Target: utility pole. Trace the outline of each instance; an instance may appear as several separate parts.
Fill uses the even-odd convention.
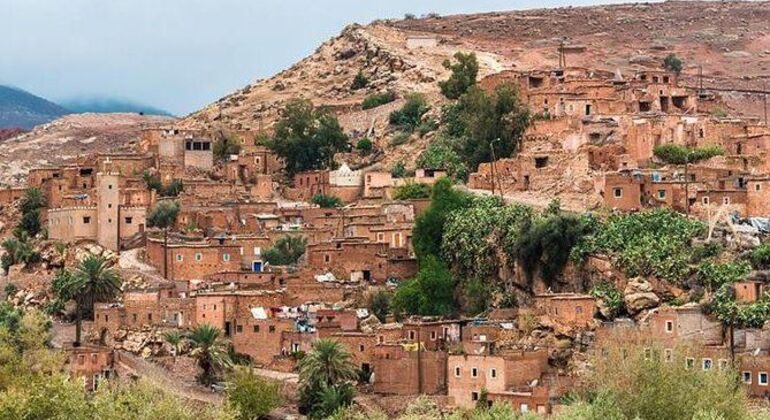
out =
[[[500,140],[500,138],[496,138],[490,142],[491,162],[492,184],[492,195],[495,196],[496,173],[495,168],[496,156],[494,150],[494,144]],[[500,187],[500,195],[502,198],[503,194],[502,189]]]

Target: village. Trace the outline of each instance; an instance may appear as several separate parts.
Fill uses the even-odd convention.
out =
[[[204,400],[226,386],[222,368],[207,372],[196,359],[196,335],[205,327],[228,346],[231,357],[267,376],[280,379],[296,411],[302,361],[321,343],[335,342],[350,355],[356,392],[398,407],[400,398],[431,397],[443,407],[475,408],[481,404],[509,404],[517,413],[558,414],[565,398],[585,381],[591,359],[642,347],[645,356],[703,371],[735,369],[749,398],[765,401],[770,395],[770,306],[766,294],[770,273],[770,132],[765,101],[764,117],[733,112],[722,92],[703,86],[696,71],[671,56],[653,66],[612,71],[567,65],[584,47],[559,47],[559,65],[524,70],[512,68],[480,76],[465,87],[493,97],[510,86],[528,117],[517,145],[501,158],[496,139],[482,146],[492,153],[463,177],[452,167],[420,158],[406,169],[377,164],[386,149],[368,140],[372,133],[346,132],[344,144],[312,169],[297,168],[275,145],[282,126],[193,128],[177,124],[143,129],[132,151],[85,153],[70,163],[32,168],[21,186],[0,188],[0,207],[10,218],[0,234],[17,242],[2,251],[6,300],[16,306],[46,308],[65,337],[60,345],[69,355],[68,370],[91,393],[110,377],[142,376],[148,363],[173,378],[185,378]],[[464,266],[448,256],[464,252],[471,238],[448,243],[447,229],[439,256],[459,284],[474,276],[489,289],[475,307],[466,289],[455,288],[456,307],[438,314],[396,303],[400,291],[430,277],[419,225],[444,203],[437,194],[445,188],[491,205],[494,209],[525,208],[533,226],[553,216],[561,221],[598,220],[605,224],[571,238],[555,275],[549,274],[542,249],[538,268],[528,269],[525,256],[515,263],[500,263],[506,244],[495,234],[502,228],[473,219],[469,232],[493,244],[485,254],[470,254]],[[120,277],[118,290],[65,299],[56,279],[90,261]],[[632,232],[632,221],[640,232],[661,230],[670,234],[640,249],[664,248],[660,255],[627,256],[624,243],[600,246],[601,229]],[[408,36],[405,48],[428,48],[440,44],[435,35]],[[12,252],[25,246],[35,248],[34,260]],[[754,100],[766,101],[767,91],[754,94]],[[433,114],[420,112],[417,126]],[[411,91],[395,94],[409,103]],[[391,112],[387,131],[398,125]],[[657,226],[660,217],[671,225]]]

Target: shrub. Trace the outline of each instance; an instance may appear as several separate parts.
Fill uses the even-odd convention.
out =
[[[716,146],[694,147],[675,145],[677,144],[665,144],[656,146],[653,150],[654,155],[666,163],[678,165],[682,165],[690,163],[696,163],[700,161],[724,154],[724,150],[720,147]]]
[[[755,269],[762,270],[770,269],[770,244],[762,244],[752,249],[748,257],[752,265]]]
[[[623,295],[612,282],[604,281],[598,284],[597,284],[591,289],[590,294],[603,302],[609,312],[609,320],[613,319],[624,311],[625,304]]]
[[[457,180],[463,180],[467,178],[468,174],[468,169],[463,160],[457,152],[452,139],[440,135],[438,138],[431,142],[428,146],[418,157],[415,164],[420,168],[425,169],[442,169],[446,170],[448,175]]]
[[[339,197],[330,195],[317,194],[312,197],[312,203],[317,205],[323,208],[334,208],[339,207],[343,204]]]
[[[411,137],[409,133],[405,132],[399,132],[392,137],[390,143],[393,146],[397,146],[408,143]]]
[[[151,190],[156,190],[154,191],[160,192],[162,188],[162,183],[159,177],[150,173],[149,171],[144,171],[143,175],[143,179],[147,188]]]
[[[679,57],[672,53],[672,54],[667,55],[664,59],[663,63],[663,67],[667,70],[678,74],[682,71],[683,67],[683,61]]]
[[[14,295],[17,291],[18,290],[17,286],[13,283],[7,283],[4,287],[4,293],[8,296]]]
[[[407,172],[405,164],[402,160],[400,160],[395,163],[391,169],[391,176],[394,178],[402,178],[407,175]]]
[[[183,181],[179,179],[173,179],[168,185],[164,187],[162,191],[162,195],[169,197],[175,197],[179,195],[183,191],[184,187]]]
[[[439,82],[439,86],[443,95],[450,99],[456,99],[467,92],[470,87],[475,85],[479,67],[475,53],[466,54],[458,51],[454,56],[456,62],[452,63],[449,59],[444,61],[443,66],[452,72],[448,80]]]
[[[717,290],[723,285],[728,284],[728,285],[740,280],[750,273],[751,267],[750,263],[746,261],[742,261],[719,263],[715,263],[711,261],[706,261],[699,266],[698,273],[698,280],[703,286],[710,290]]]
[[[227,401],[238,413],[238,419],[243,420],[250,420],[256,417],[260,418],[268,414],[274,409],[281,406],[283,402],[280,383],[271,381],[257,376],[250,367],[243,369],[235,369],[228,379],[228,386],[226,391]]]
[[[351,88],[352,90],[356,90],[361,89],[365,87],[369,84],[369,80],[363,72],[364,71],[360,70],[359,71],[354,78],[353,83],[352,81]]]
[[[373,146],[373,145],[372,141],[368,138],[364,138],[360,140],[359,140],[356,145],[356,149],[364,153],[368,153],[372,150]]]
[[[373,294],[369,296],[368,304],[367,306],[370,312],[376,316],[380,321],[384,323],[388,314],[390,310],[391,300],[391,294],[385,291],[380,290]]]
[[[393,200],[400,200],[421,199],[430,197],[431,190],[431,186],[427,184],[420,184],[409,182],[396,188],[393,194]]]
[[[407,97],[407,100],[401,109],[390,112],[389,119],[390,124],[398,127],[405,131],[412,132],[422,121],[423,116],[430,108],[424,96],[418,93],[413,93]]]
[[[437,257],[430,255],[420,260],[420,270],[415,278],[401,283],[397,289],[393,301],[393,305],[396,311],[409,314],[428,315],[450,315],[455,312],[457,307],[454,297],[455,282],[449,271]]]
[[[234,155],[240,153],[240,145],[233,135],[224,135],[221,139],[215,142],[213,146],[213,156],[216,161],[224,162],[229,159],[230,155]]]
[[[390,91],[385,92],[374,93],[367,96],[362,103],[362,108],[365,110],[374,108],[392,102],[396,99],[396,94]]]
[[[289,265],[296,264],[300,257],[304,254],[307,241],[303,237],[287,235],[278,239],[270,249],[266,250],[264,254],[266,261],[272,265]]]

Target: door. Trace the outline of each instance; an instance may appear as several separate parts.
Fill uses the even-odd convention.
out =
[[[262,272],[262,262],[260,261],[253,261],[252,264],[252,271],[255,272]]]

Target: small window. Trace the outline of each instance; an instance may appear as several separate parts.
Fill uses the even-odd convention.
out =
[[[275,326],[271,325],[270,327],[269,325],[269,331],[270,333],[274,333],[275,331]]]
[[[184,258],[182,254],[177,254],[176,256],[176,260],[180,262],[182,262]]]
[[[713,364],[713,363],[712,359],[708,358],[704,358],[702,361],[702,366],[703,370],[709,370],[712,368]]]
[[[461,368],[458,366],[456,366],[455,369],[455,377],[460,377],[461,375]]]
[[[202,259],[202,254],[200,253],[196,253],[195,256],[195,261],[201,261]]]
[[[148,313],[147,316],[148,321],[152,321],[152,314],[150,313]]]
[[[431,340],[436,340],[436,333],[435,331],[431,331],[431,335],[430,336]]]
[[[535,168],[543,168],[547,166],[548,164],[548,158],[549,157],[546,156],[542,157],[536,157],[535,160]]]
[[[759,377],[758,381],[759,385],[767,386],[768,384],[768,374],[765,372],[759,372]]]
[[[241,325],[237,325],[236,328],[236,333],[242,333],[243,331],[243,326]]]
[[[325,263],[329,263],[331,259],[331,258],[329,254],[325,254],[324,257],[324,261]]]
[[[694,367],[694,358],[686,358],[686,368],[691,369]]]
[[[260,256],[261,254],[261,247],[254,247],[253,250],[253,254],[256,256]]]
[[[490,378],[494,379],[495,378],[497,377],[496,373],[496,369],[492,368],[491,370],[490,368]]]
[[[90,224],[91,220],[91,218],[87,216],[83,217],[83,223],[86,224]]]
[[[359,350],[360,352],[364,352],[365,350],[365,346],[363,345],[359,345]]]
[[[673,321],[669,320],[668,319],[665,323],[665,330],[668,334],[669,333],[673,332],[673,328],[674,326]]]
[[[657,193],[658,199],[665,199],[666,197],[666,190],[658,190],[658,195]]]
[[[133,218],[131,217],[125,217],[125,224],[132,224]]]
[[[226,253],[224,254],[223,255],[223,261],[225,262],[229,262],[230,260],[230,255]]]
[[[747,384],[751,384],[752,382],[752,372],[748,371],[744,371],[743,373],[742,371],[742,379],[743,383]]]
[[[471,369],[471,376],[475,378],[476,377],[478,376],[478,372],[477,367],[476,369],[475,367]]]
[[[132,318],[133,322],[135,322],[139,319],[138,318],[137,314],[133,313],[135,314],[132,314]]]
[[[730,197],[723,197],[723,204],[725,205],[729,205],[730,203]]]
[[[478,401],[479,399],[479,393],[477,392],[472,392],[472,401]]]
[[[253,328],[253,332],[255,333],[259,333],[260,331],[260,326],[258,325],[254,325]]]
[[[615,187],[614,189],[613,187],[613,196],[616,198],[621,198],[623,195],[623,189],[619,187]]]
[[[708,196],[704,196],[703,198],[702,196],[702,204],[707,205],[708,205],[710,201]]]
[[[755,191],[761,191],[761,184],[757,183],[756,185],[755,183]]]
[[[110,190],[113,188],[112,184],[109,184],[108,186],[108,190],[109,188]]]

